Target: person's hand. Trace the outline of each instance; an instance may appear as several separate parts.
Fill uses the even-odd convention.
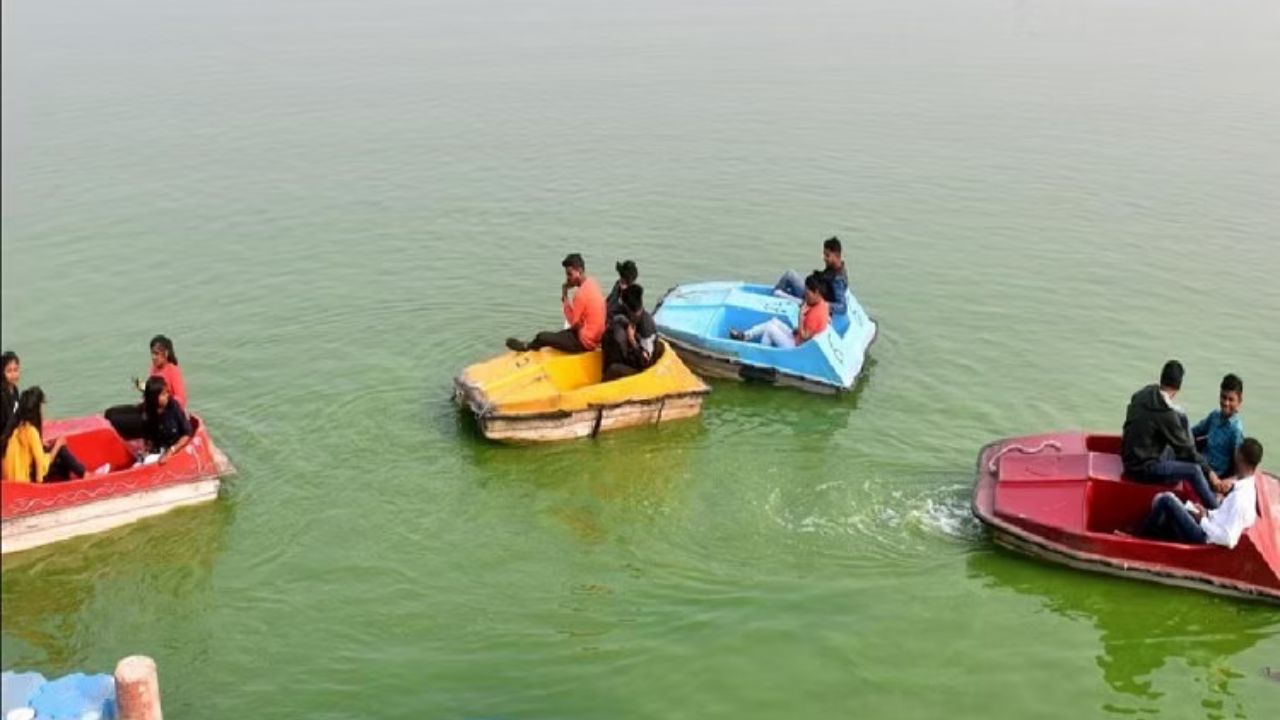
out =
[[[1189,513],[1196,522],[1199,522],[1205,515],[1203,508],[1201,506],[1193,504],[1188,510]]]
[[[166,463],[170,457],[171,454],[169,450],[166,450],[162,452],[157,460],[157,463],[162,465]]]
[[[635,332],[635,325],[629,324],[626,329],[628,342],[633,346],[637,344]]]

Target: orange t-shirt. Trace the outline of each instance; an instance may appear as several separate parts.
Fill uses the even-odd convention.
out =
[[[579,340],[586,349],[593,350],[599,345],[605,330],[606,303],[599,285],[593,278],[587,277],[576,290],[572,299],[564,304],[564,314],[571,328],[575,328]]]
[[[813,306],[803,305],[801,311],[803,315],[800,326],[808,335],[810,339],[827,328],[830,320],[828,301],[821,299]],[[805,342],[799,328],[794,335],[798,344]]]
[[[187,407],[187,399],[185,391],[185,386],[181,370],[177,364],[169,363],[163,369],[157,370],[153,365],[150,372],[150,376],[159,376],[164,378],[169,388],[171,395],[175,399],[185,408]]]

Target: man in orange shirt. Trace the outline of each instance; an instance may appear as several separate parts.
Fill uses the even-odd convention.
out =
[[[807,277],[804,282],[805,291],[798,326],[793,332],[783,321],[775,317],[746,331],[730,330],[730,338],[742,341],[754,341],[758,339],[763,345],[780,348],[794,348],[818,335],[828,327],[830,319],[828,304],[822,295],[823,280],[817,272]]]
[[[526,343],[514,338],[509,338],[506,343],[509,349],[519,352],[549,347],[568,353],[581,353],[597,349],[605,330],[606,305],[604,296],[597,282],[585,274],[585,262],[579,253],[570,253],[562,262],[566,279],[562,287],[561,301],[568,327],[560,331],[546,331],[538,333],[531,342]],[[577,288],[570,300],[569,293],[572,288]]]

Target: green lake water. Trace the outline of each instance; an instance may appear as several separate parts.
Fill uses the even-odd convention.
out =
[[[174,718],[1273,718],[1280,714],[1280,686],[1263,672],[1280,666],[1280,610],[1056,568],[997,551],[967,512],[975,455],[992,438],[1062,428],[1118,430],[1127,397],[1175,356],[1189,367],[1182,399],[1193,416],[1212,409],[1222,373],[1244,376],[1246,429],[1280,454],[1280,6],[1271,0],[957,0],[546,2],[44,0],[3,3],[3,345],[22,354],[25,383],[45,386],[54,416],[87,414],[129,399],[128,379],[144,371],[152,333],[174,337],[193,403],[239,470],[216,503],[4,559],[2,666],[46,672],[109,671],[120,656],[144,652],[158,659],[167,715]],[[883,328],[858,392],[837,399],[717,382],[701,418],[542,449],[487,444],[450,401],[452,376],[501,349],[502,338],[558,325],[559,259],[576,250],[605,283],[615,259],[635,258],[651,297],[675,283],[716,278],[771,282],[784,268],[813,269],[829,234],[844,239],[853,288]]]

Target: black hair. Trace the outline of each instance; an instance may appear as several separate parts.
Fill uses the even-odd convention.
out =
[[[1263,457],[1263,447],[1257,439],[1251,437],[1244,439],[1240,447],[1240,451],[1241,459],[1246,466],[1256,469]]]
[[[815,272],[805,278],[804,284],[806,289],[817,293],[822,294],[824,285],[824,281],[819,273]]]
[[[573,267],[581,271],[585,271],[585,262],[579,253],[571,253],[566,256],[562,262],[562,267],[567,268]]]
[[[630,284],[620,293],[620,299],[624,307],[631,313],[637,313],[643,310],[643,286],[636,284]]]
[[[1169,360],[1162,369],[1160,377],[1160,386],[1180,391],[1185,371],[1182,364],[1176,360]]]
[[[1221,392],[1233,392],[1241,396],[1243,395],[1243,383],[1241,378],[1233,373],[1228,373],[1222,380],[1220,387]]]
[[[22,392],[19,398],[17,409],[6,427],[4,428],[2,442],[5,447],[18,426],[25,422],[32,424],[42,438],[42,406],[46,399],[44,392],[39,386],[33,386]]]
[[[823,242],[823,249],[832,252],[838,255],[842,255],[842,246],[840,241],[835,235]]]
[[[616,264],[615,268],[620,278],[629,284],[634,284],[638,277],[638,269],[635,262],[631,260],[625,260]]]
[[[149,349],[155,348],[158,344],[166,353],[167,360],[170,364],[178,365],[179,363],[175,353],[172,341],[166,336],[161,334],[152,338],[149,344]]]
[[[16,353],[12,351],[4,351],[2,355],[0,355],[0,370],[6,369],[11,363],[20,363],[20,359]],[[0,374],[0,388],[7,382]]]

